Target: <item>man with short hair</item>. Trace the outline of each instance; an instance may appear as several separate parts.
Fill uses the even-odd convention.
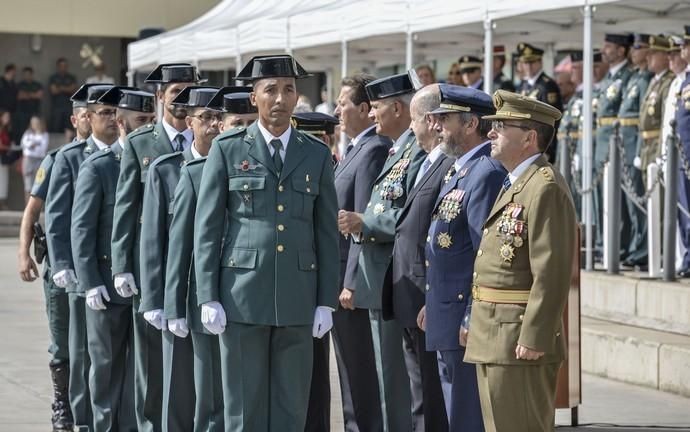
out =
[[[681,145],[686,155],[690,155],[690,80],[688,72],[690,68],[686,66],[685,77],[680,85],[680,95],[677,105],[674,117],[677,123],[677,130]],[[680,238],[685,249],[682,255],[682,263],[680,267],[679,276],[685,278],[690,277],[690,219],[679,208],[678,215],[680,234]],[[679,201],[685,210],[690,209],[690,182],[687,178],[681,166],[679,172]],[[690,26],[684,26],[683,44],[681,50],[681,56],[684,61],[690,64]]]
[[[331,311],[337,306],[338,241],[336,224],[337,208],[330,151],[319,141],[292,128],[290,121],[297,99],[296,79],[308,74],[289,54],[253,57],[235,79],[253,81],[252,103],[258,107],[259,119],[248,128],[234,128],[213,144],[204,168],[199,191],[194,234],[195,271],[202,324],[213,334],[219,333],[226,431],[265,431],[271,429],[294,432],[304,432],[313,361],[313,337],[322,338],[332,327]]]
[[[258,117],[258,112],[255,106],[251,105],[250,96],[252,89],[251,87],[239,87],[232,86],[220,88],[214,96],[210,100],[206,107],[212,110],[221,112],[223,117],[218,126],[220,134],[235,127],[249,127]]]
[[[18,91],[15,81],[16,71],[16,66],[11,63],[5,66],[3,75],[0,78],[0,110],[9,111],[13,116],[16,110]]]
[[[50,76],[48,85],[51,99],[49,129],[50,132],[71,134],[71,125],[69,122],[69,117],[71,113],[71,109],[70,96],[74,93],[77,88],[76,78],[68,72],[68,64],[66,59],[61,57],[56,62],[56,73]]]
[[[478,57],[472,56],[462,56],[458,61],[459,66],[462,79],[466,87],[469,87],[474,89],[483,90],[483,78],[482,71],[483,63]]]
[[[497,114],[482,117],[487,120],[494,120],[488,136],[491,140],[491,156],[500,162],[508,172],[503,189],[489,212],[481,234],[472,276],[472,307],[467,345],[464,361],[476,364],[480,399],[485,430],[490,432],[503,431],[525,432],[554,431],[555,398],[558,370],[566,354],[562,317],[570,286],[573,258],[576,251],[576,220],[570,192],[564,178],[548,162],[543,154],[551,142],[560,111],[545,103],[499,89],[493,97]]]
[[[16,133],[23,134],[29,124],[31,117],[35,115],[41,116],[41,101],[43,97],[43,86],[39,82],[34,80],[33,75],[33,69],[27,66],[22,69],[22,79],[17,86],[17,108],[13,119],[13,123]]]
[[[364,213],[371,196],[373,185],[385,162],[392,144],[390,138],[377,134],[375,122],[369,117],[371,103],[365,87],[377,78],[366,74],[357,74],[343,78],[335,112],[340,121],[341,129],[349,139],[346,149],[335,169],[335,185],[339,210]],[[368,311],[363,308],[350,308],[341,305],[333,315],[334,327],[332,331],[342,396],[344,425],[346,432],[367,431],[380,431],[383,426],[372,337]],[[354,286],[357,275],[361,270],[358,263],[362,243],[352,241],[352,236],[344,235],[340,237],[340,265],[339,290]]]
[[[426,154],[396,225],[393,257],[391,289],[383,292],[382,311],[384,319],[395,319],[402,328],[404,358],[411,385],[413,431],[448,431],[448,423],[441,386],[436,352],[427,352],[424,332],[418,327],[417,319],[424,304],[426,262],[423,248],[431,219],[431,212],[446,175],[454,162],[454,158],[444,155],[439,145],[439,134],[433,127],[433,121],[428,118],[428,113],[438,108],[441,103],[439,85],[434,84],[424,87],[415,93],[410,106],[411,126],[418,143]]]
[[[426,348],[433,352],[439,352],[448,370],[451,382],[450,403],[450,431],[484,431],[483,427],[474,366],[463,362],[466,342],[466,327],[471,308],[471,283],[473,271],[473,261],[481,239],[481,228],[501,188],[506,172],[497,161],[489,157],[491,146],[487,139],[490,123],[481,116],[495,113],[491,98],[481,91],[441,85],[441,105],[430,112],[435,118],[434,125],[441,138],[440,150],[450,157],[456,158],[430,210],[431,221],[426,240],[427,283],[425,287],[426,299],[423,320],[426,331]]]

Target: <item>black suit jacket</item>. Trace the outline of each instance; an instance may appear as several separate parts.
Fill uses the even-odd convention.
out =
[[[445,177],[455,160],[442,154],[431,166],[419,182],[412,190],[408,196],[396,226],[396,234],[393,255],[393,283],[391,289],[384,289],[383,296],[383,319],[396,319],[404,328],[415,328],[417,316],[425,301],[426,268],[425,261],[425,247],[433,209]]]
[[[375,127],[362,137],[359,142],[338,164],[335,169],[335,184],[339,209],[364,213],[372,191],[373,185],[388,156],[388,152],[392,145],[392,141],[388,138],[376,134]],[[354,282],[358,269],[358,257],[362,245],[353,242],[351,236],[345,237],[340,235],[340,288],[346,287],[350,288],[354,287]]]

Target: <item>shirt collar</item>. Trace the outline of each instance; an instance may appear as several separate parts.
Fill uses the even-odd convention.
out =
[[[666,69],[661,72],[654,75],[654,81],[658,81],[660,79],[667,73],[668,69]]]
[[[483,83],[483,78],[480,77],[480,78],[470,85],[471,88],[476,89],[480,89],[480,87]]]
[[[540,70],[532,77],[527,78],[527,81],[530,86],[534,86],[536,82],[540,76],[542,74],[543,70]]]
[[[198,159],[202,157],[202,156],[197,150],[195,147],[195,142],[193,141],[191,146],[190,148],[192,155],[194,159]]]
[[[394,153],[398,151],[402,144],[408,140],[409,136],[413,133],[411,129],[409,128],[408,128],[396,139],[392,148],[394,149]]]
[[[171,125],[164,119],[162,119],[162,124],[165,131],[171,143],[175,144],[175,139],[180,132],[184,137],[187,143],[191,143],[193,140],[193,131],[189,128],[182,130],[184,131],[179,131]]]
[[[118,140],[116,140],[112,143],[109,145],[98,139],[93,135],[90,136],[98,148],[100,150],[104,150],[102,149],[108,148]]]
[[[440,156],[442,154],[440,145],[438,145],[433,149],[431,151],[426,157],[430,162],[430,165],[433,165]]]
[[[282,144],[283,151],[286,151],[291,136],[292,126],[288,127],[286,131],[278,137],[273,136],[262,124],[260,119],[257,123],[260,132],[271,152],[273,152],[273,148],[269,143],[274,139],[279,139]]]
[[[353,139],[352,140],[350,144],[352,144],[353,148],[360,142],[363,137],[373,129],[375,129],[376,125],[374,124],[372,125],[361,132]]]
[[[612,77],[616,75],[627,63],[627,60],[624,60],[616,65],[610,66],[609,71],[609,75]]]
[[[463,168],[463,167],[476,153],[487,145],[490,145],[490,141],[487,141],[475,147],[463,155],[455,161],[455,167],[456,171],[458,171]]]
[[[538,153],[529,157],[522,162],[516,167],[508,174],[511,184],[514,184],[517,180],[527,169],[542,153]]]

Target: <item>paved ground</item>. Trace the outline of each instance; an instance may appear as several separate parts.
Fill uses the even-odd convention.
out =
[[[21,282],[16,271],[16,240],[0,239],[0,278],[0,431],[37,432],[49,430],[51,392],[47,356],[48,337],[41,284],[37,281],[30,284]],[[677,427],[673,430],[690,430],[690,399],[612,381],[593,376],[585,375],[583,379],[583,404],[580,408],[580,424],[605,424],[660,426]],[[333,432],[343,430],[335,369],[332,373],[333,395]],[[672,429],[649,428],[595,428],[593,426],[576,430],[608,431],[658,431]],[[563,425],[571,424],[568,411],[558,411],[557,423]],[[561,427],[559,431],[575,430],[568,427]],[[677,429],[682,426],[688,429]]]

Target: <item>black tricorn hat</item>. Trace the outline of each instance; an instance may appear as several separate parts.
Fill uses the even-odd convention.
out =
[[[310,75],[291,55],[270,55],[268,56],[256,56],[251,59],[238,74],[234,79],[241,80],[256,80],[264,78],[279,77],[287,77],[302,78]]]
[[[394,96],[409,93],[414,93],[416,88],[410,77],[410,73],[404,73],[381,78],[373,81],[366,85],[365,89],[370,100],[373,101],[383,99]]]
[[[70,97],[74,107],[79,106],[86,106],[86,104],[92,104],[99,103],[98,99],[114,86],[112,84],[96,83],[91,84],[84,84]]]
[[[155,112],[155,96],[151,93],[142,91],[135,87],[115,86],[102,95],[98,100],[99,103],[114,106],[118,108],[133,111],[149,113]]]
[[[230,86],[219,89],[206,106],[207,108],[225,113],[238,114],[252,114],[258,112],[257,108],[250,103],[250,94],[253,90],[252,87],[244,86]]]
[[[316,112],[305,112],[303,113],[295,113],[292,117],[292,126],[301,131],[314,135],[329,135],[334,133],[335,127],[339,122],[338,118],[324,113]]]
[[[633,44],[634,40],[634,36],[629,33],[618,34],[610,33],[605,33],[605,41],[608,42],[613,43],[620,46],[629,47]]]
[[[584,60],[584,55],[582,50],[577,50],[570,53],[571,62],[574,63],[579,62],[583,62]],[[593,50],[593,62],[596,63],[601,63],[602,61],[602,55],[601,51],[597,50]]]
[[[162,64],[155,68],[146,78],[144,82],[149,83],[158,83],[162,84],[171,83],[200,83],[206,81],[201,79],[197,72],[196,68],[192,65],[187,63],[170,63],[166,64]]]
[[[205,107],[218,90],[216,87],[204,86],[196,86],[192,85],[185,88],[175,97],[171,103],[177,105],[182,105],[188,107]]]

